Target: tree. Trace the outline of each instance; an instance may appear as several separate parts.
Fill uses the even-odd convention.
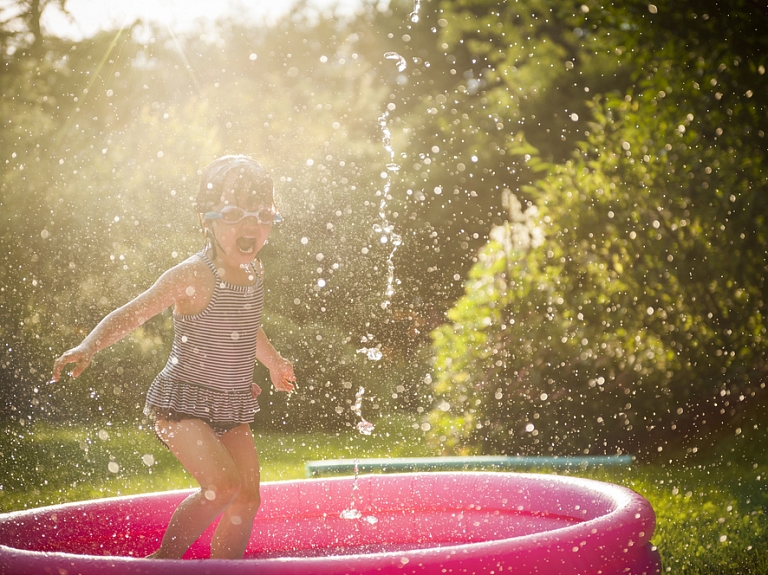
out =
[[[669,445],[695,452],[723,433],[744,432],[749,417],[764,408],[767,370],[764,320],[766,183],[766,41],[758,29],[765,16],[748,2],[733,2],[727,9],[716,3],[666,3],[655,5],[628,2],[606,10],[587,2],[581,29],[599,31],[595,51],[608,45],[632,71],[633,84],[627,91],[594,98],[593,120],[576,155],[556,166],[536,185],[516,192],[534,202],[525,227],[518,216],[493,232],[465,286],[465,295],[448,314],[452,322],[433,333],[436,355],[435,408],[430,415],[432,440],[448,449],[518,452],[592,453],[626,451],[648,456],[664,454]],[[522,228],[541,231],[542,243],[524,245],[514,239]]]
[[[56,5],[66,14],[66,0],[17,0],[0,7],[0,44],[5,54],[12,45],[12,51],[28,48],[31,56],[36,59],[40,59],[43,55],[43,35],[41,25],[42,14],[49,5]]]

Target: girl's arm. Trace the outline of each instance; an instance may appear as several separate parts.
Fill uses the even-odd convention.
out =
[[[99,351],[119,341],[132,331],[182,298],[189,296],[190,279],[195,280],[194,276],[188,272],[188,267],[184,263],[165,272],[154,285],[131,301],[107,315],[78,346],[67,351],[55,360],[52,381],[57,382],[64,367],[72,362],[76,364],[71,373],[72,377],[78,377],[89,365],[93,356]],[[194,287],[190,292],[195,293]]]
[[[270,373],[270,378],[275,388],[281,391],[290,392],[294,390],[295,375],[292,363],[281,356],[271,343],[263,329],[259,328],[257,335],[257,341],[256,356],[259,361],[269,369]]]

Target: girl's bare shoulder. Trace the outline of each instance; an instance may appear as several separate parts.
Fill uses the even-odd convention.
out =
[[[173,290],[177,295],[175,313],[185,315],[193,315],[206,307],[212,296],[215,285],[215,277],[206,263],[202,258],[195,254],[168,270],[164,275],[169,283],[173,285]]]
[[[179,274],[193,278],[211,279],[214,277],[209,266],[199,254],[193,254],[174,268],[178,269]]]

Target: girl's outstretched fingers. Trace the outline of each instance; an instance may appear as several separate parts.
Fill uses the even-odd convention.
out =
[[[294,384],[296,379],[292,363],[289,361],[284,359],[270,371],[270,377],[275,388],[280,391],[291,392],[294,390]]]
[[[73,363],[77,364],[71,372],[71,376],[76,378],[87,368],[90,363],[92,358],[92,354],[86,352],[78,347],[67,351],[55,360],[53,369],[52,382],[58,382],[62,371],[66,365]]]

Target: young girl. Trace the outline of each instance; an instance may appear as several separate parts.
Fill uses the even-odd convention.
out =
[[[292,392],[295,379],[293,365],[275,350],[261,327],[263,296],[262,267],[258,254],[267,239],[273,224],[281,221],[273,201],[273,181],[259,163],[245,156],[225,156],[213,162],[203,173],[195,207],[206,237],[204,249],[164,273],[153,286],[130,302],[107,315],[78,346],[64,353],[54,363],[53,380],[57,382],[65,365],[75,363],[71,376],[78,377],[90,363],[95,353],[115,343],[149,319],[173,305],[174,340],[169,360],[148,391],[144,413],[154,420],[154,431],[198,482],[201,488],[179,505],[170,522],[159,549],[150,558],[180,558],[215,518],[223,513],[211,544],[211,558],[240,558],[244,554],[260,502],[260,469],[249,422],[253,421],[260,389],[251,379],[256,358],[269,369],[272,384],[280,391]]]

